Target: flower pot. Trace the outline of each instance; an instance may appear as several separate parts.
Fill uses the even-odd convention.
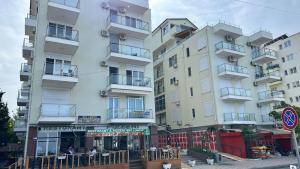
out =
[[[213,165],[214,163],[214,159],[207,159],[207,163],[210,165]]]
[[[163,164],[163,169],[171,169],[171,163],[166,163],[168,164]]]
[[[188,164],[192,167],[194,167],[196,163],[196,161],[194,160],[188,160]]]

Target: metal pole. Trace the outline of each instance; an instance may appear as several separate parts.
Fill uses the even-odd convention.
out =
[[[292,133],[292,135],[295,148],[296,152],[297,159],[298,163],[298,168],[300,168],[300,160],[298,146],[296,138],[295,130],[293,128]]]

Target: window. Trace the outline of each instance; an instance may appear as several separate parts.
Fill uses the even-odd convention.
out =
[[[48,36],[52,37],[63,38],[61,39],[75,40],[73,36],[75,35],[72,36],[73,32],[72,29],[73,29],[72,27],[59,24],[53,23],[50,22],[49,25],[48,32]]]
[[[165,97],[163,94],[162,96],[156,97],[155,100],[155,111],[160,111],[165,109]]]
[[[193,88],[191,86],[190,91],[190,95],[193,96]]]
[[[280,44],[279,47],[280,50],[282,50],[282,44]]]
[[[287,41],[285,41],[284,44],[284,48],[286,48],[290,46],[291,46],[291,41],[289,40]]]
[[[46,156],[54,154],[57,154],[58,148],[58,132],[38,132],[38,138],[37,143],[36,154],[39,156]]]
[[[290,102],[293,103],[293,99],[294,98],[290,97]]]
[[[192,109],[192,115],[194,119],[195,117],[195,109]]]
[[[296,82],[292,82],[293,89],[294,88],[298,87],[297,86]]]
[[[168,33],[168,25],[166,25],[166,26],[162,28],[162,34],[164,35]]]
[[[158,95],[164,92],[164,83],[163,79],[160,80],[155,82],[154,88],[155,94],[156,95]]]
[[[188,76],[191,76],[191,67],[189,67],[188,70]]]
[[[75,66],[71,66],[71,61],[62,60],[58,59],[46,58],[46,64],[45,71],[44,73],[48,75],[52,75],[63,76],[71,77],[76,76],[76,68]]]
[[[176,82],[176,78],[174,77],[170,79],[170,84],[175,84]]]
[[[177,55],[175,55],[169,58],[169,67],[172,67],[173,65],[173,68],[175,64],[177,67]]]
[[[144,97],[140,96],[129,96],[127,100],[127,102],[128,112],[143,111],[144,109]],[[132,115],[134,115],[133,113]]]
[[[188,58],[190,55],[190,53],[189,48],[186,48],[186,53]]]
[[[300,85],[299,81],[296,81],[296,86],[299,87],[300,87]]]
[[[288,71],[286,70],[285,69],[284,73],[287,77],[288,74]]]
[[[292,74],[297,73],[297,69],[298,68],[294,67],[290,69],[290,73]]]
[[[299,102],[299,97],[297,95],[295,98],[296,102]]]
[[[290,85],[291,84],[287,83],[287,89],[290,89]]]
[[[283,57],[281,58],[283,63],[285,62],[285,57]]]
[[[293,60],[294,58],[293,52],[292,54],[287,55],[287,61]]]

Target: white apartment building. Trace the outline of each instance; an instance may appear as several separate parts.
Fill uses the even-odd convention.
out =
[[[283,71],[275,63],[278,57],[278,53],[273,48],[264,47],[264,44],[274,39],[270,32],[261,30],[249,36],[245,35],[240,27],[234,25],[221,22],[211,26],[209,25],[199,29],[186,18],[169,18],[162,23],[152,32],[153,40],[154,78],[156,117],[156,122],[160,125],[165,127],[173,132],[185,133],[194,132],[193,136],[198,137],[195,132],[205,130],[210,126],[214,126],[217,130],[228,131],[240,131],[241,126],[248,126],[258,128],[269,128],[274,124],[274,120],[269,117],[269,112],[273,111],[273,106],[284,100],[284,88],[269,88],[269,84],[282,81],[282,76],[278,70]],[[185,140],[186,144],[197,141],[198,138],[192,139],[193,141],[189,141],[189,137],[187,133]],[[175,135],[173,140],[179,139]]]
[[[153,66],[150,48],[151,32],[151,18],[148,0],[91,0],[87,1],[81,0],[31,0],[29,14],[25,21],[25,33],[29,38],[24,42],[23,51],[23,57],[28,62],[21,65],[20,79],[23,83],[18,99],[18,106],[22,106],[19,113],[25,114],[27,127],[22,127],[27,130],[26,139],[26,155],[46,155],[64,152],[71,146],[78,152],[84,152],[86,148],[97,146],[98,150],[135,150],[150,146],[150,125],[155,122],[153,82]]]

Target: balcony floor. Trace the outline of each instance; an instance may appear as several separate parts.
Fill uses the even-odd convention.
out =
[[[124,118],[126,119],[122,118],[114,118],[116,119],[112,119],[108,120],[108,123],[155,123],[155,120],[150,118]]]
[[[107,30],[112,33],[123,33],[132,37],[138,38],[141,39],[142,37],[142,39],[146,38],[149,34],[150,36],[150,31],[146,31],[146,30],[139,29],[132,27],[119,24],[110,22],[107,27]]]
[[[229,79],[244,79],[249,77],[249,74],[246,74],[234,72],[225,71],[218,74],[218,76],[222,78]]]
[[[107,87],[107,91],[111,93],[124,94],[131,94],[142,95],[146,95],[152,92],[154,90],[150,87],[137,86],[123,85],[116,84],[112,84]]]
[[[275,76],[266,76],[268,77],[264,77],[256,79],[255,81],[257,84],[266,83],[272,83],[277,81],[281,81],[281,77]]]
[[[107,61],[113,62],[117,62],[129,64],[144,66],[150,63],[151,63],[151,59],[149,58],[140,57],[136,56],[128,55],[117,53],[111,52],[113,53],[111,53],[106,57],[107,59]]]
[[[40,118],[39,116],[38,122],[39,124],[43,123],[52,124],[68,124],[76,122],[76,117],[45,117],[41,116]]]
[[[44,50],[47,52],[51,52],[63,54],[68,55],[74,55],[76,52],[79,46],[79,42],[65,39],[62,39],[54,37],[46,37],[45,42]]]
[[[276,60],[277,58],[274,56],[265,55],[258,57],[252,60],[253,63],[259,64],[263,64],[271,62]]]
[[[42,86],[45,87],[49,87],[66,88],[73,88],[78,82],[78,78],[76,77],[61,76],[47,75],[43,75],[42,80]]]
[[[252,97],[242,96],[229,95],[227,96],[222,96],[221,99],[225,101],[239,101],[237,102],[251,101],[252,99]]]
[[[220,49],[216,51],[216,54],[221,57],[227,57],[232,56],[238,59],[242,58],[242,57],[246,56],[246,54],[241,52],[236,51],[227,49]]]
[[[75,25],[80,12],[80,9],[72,7],[70,7],[63,5],[52,2],[48,2],[48,12],[47,14],[48,20],[60,21],[60,22],[69,24],[74,25]]]

